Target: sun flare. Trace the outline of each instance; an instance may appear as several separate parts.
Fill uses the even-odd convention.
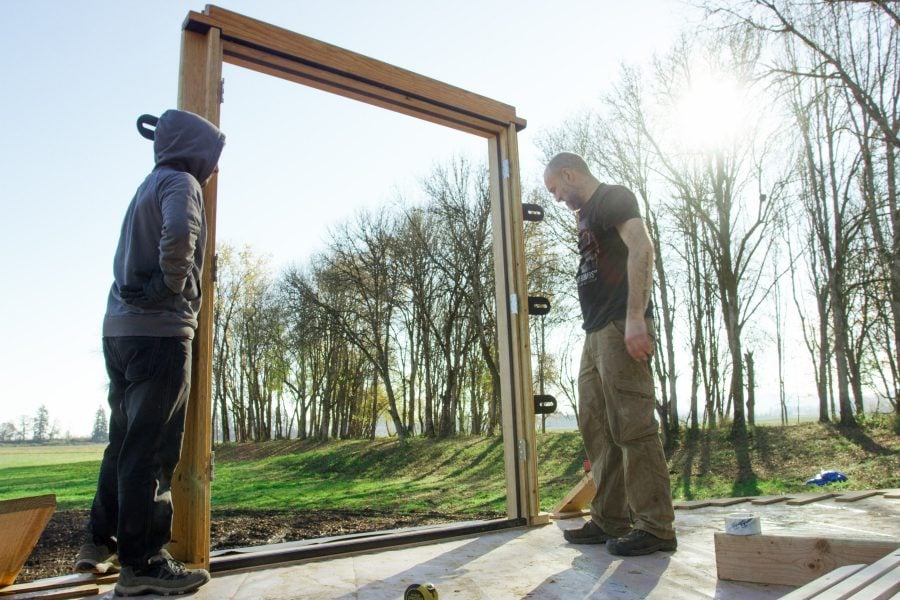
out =
[[[740,85],[734,78],[721,74],[705,73],[694,76],[689,86],[678,101],[676,111],[676,123],[679,136],[684,144],[692,149],[707,150],[717,148],[732,141],[740,132],[745,97]]]

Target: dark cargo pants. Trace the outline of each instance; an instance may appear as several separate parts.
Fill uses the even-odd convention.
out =
[[[582,356],[579,377],[579,426],[597,490],[591,504],[591,515],[594,522],[610,535],[623,536],[633,527],[665,539],[675,537],[673,525],[674,518],[667,464],[658,432],[653,381],[648,362],[637,362],[629,356],[624,341],[625,320],[617,320],[596,331],[587,333]],[[647,331],[655,338],[653,320],[647,319]]]
[[[121,565],[143,565],[170,541],[173,510],[170,487],[172,475],[180,457],[191,374],[191,340],[184,338],[136,337],[108,337],[103,340],[104,354],[110,382],[108,400],[110,409],[109,442],[102,459],[97,489],[91,510],[89,529],[95,543],[104,543],[117,549]]]

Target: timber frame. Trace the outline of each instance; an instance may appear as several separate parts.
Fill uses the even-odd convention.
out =
[[[217,125],[220,121],[220,84],[224,62],[333,93],[486,138],[489,155],[501,397],[507,495],[507,520],[496,524],[495,528],[546,523],[548,518],[539,512],[533,398],[523,234],[523,222],[517,140],[517,132],[525,127],[525,120],[516,116],[514,107],[332,45],[208,4],[202,13],[190,12],[184,21],[179,75],[178,108],[199,114]],[[210,486],[212,475],[211,418],[213,303],[207,300],[202,307],[194,343],[191,395],[181,461],[172,484],[176,509],[170,551],[185,563],[210,566]],[[214,254],[217,198],[216,176],[203,188],[208,229],[207,256]],[[215,297],[211,269],[204,270],[200,287],[206,299]],[[459,529],[449,528],[447,535],[459,535]]]

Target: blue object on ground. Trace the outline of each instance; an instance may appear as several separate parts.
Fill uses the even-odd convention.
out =
[[[838,471],[828,470],[830,471],[822,471],[813,478],[807,481],[805,485],[816,485],[821,486],[832,483],[846,481],[848,480],[847,476]]]

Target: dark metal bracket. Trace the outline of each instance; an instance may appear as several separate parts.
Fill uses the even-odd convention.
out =
[[[544,210],[540,205],[527,203],[522,203],[523,215],[523,220],[531,222],[541,222],[544,218]]]
[[[540,296],[528,296],[528,313],[532,316],[542,316],[548,314],[551,308],[551,304],[548,298]]]
[[[547,395],[534,395],[534,409],[536,414],[543,414],[541,415],[551,414],[557,410],[557,401],[553,396]]]

